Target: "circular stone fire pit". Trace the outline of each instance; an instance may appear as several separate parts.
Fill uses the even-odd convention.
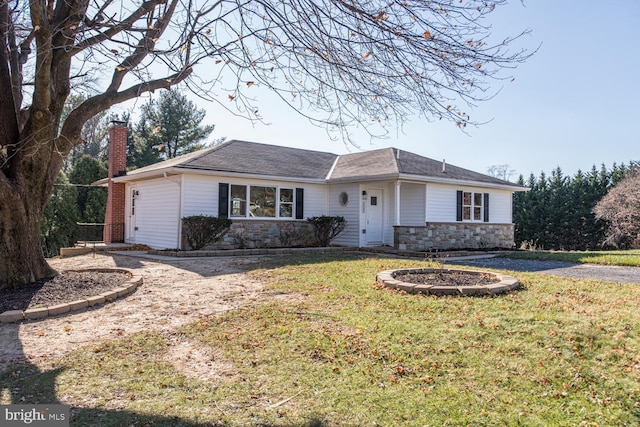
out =
[[[516,278],[502,274],[484,271],[428,268],[416,268],[412,269],[401,269],[384,271],[377,274],[377,282],[388,288],[400,290],[414,294],[421,293],[435,295],[490,295],[504,293],[519,288],[520,284]]]

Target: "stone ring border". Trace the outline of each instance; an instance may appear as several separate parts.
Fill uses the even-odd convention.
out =
[[[495,295],[511,291],[520,288],[520,283],[515,277],[487,271],[452,269],[422,268],[415,268],[411,269],[399,269],[383,271],[377,274],[376,278],[378,283],[388,288],[403,291],[412,294],[426,294],[438,296],[450,295],[467,296],[472,296]],[[458,272],[466,274],[483,275],[490,275],[496,278],[499,282],[486,285],[468,286],[444,286],[420,284],[416,284],[400,281],[394,278],[394,274],[406,274],[413,273],[422,274],[439,272],[446,273]]]
[[[121,285],[109,291],[101,293],[97,295],[51,306],[24,310],[11,310],[0,313],[0,323],[11,323],[29,320],[43,319],[50,316],[55,316],[113,302],[117,299],[125,297],[135,291],[143,282],[142,276],[133,272],[132,270],[124,268],[104,268],[100,269],[92,269],[64,270],[64,272],[88,272],[124,273],[129,276]]]

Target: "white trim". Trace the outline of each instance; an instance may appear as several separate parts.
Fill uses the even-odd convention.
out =
[[[326,181],[329,181],[331,176],[335,169],[340,158],[340,156],[336,156],[336,158],[328,173],[325,178]]]
[[[400,213],[401,211],[400,207],[401,199],[400,195],[401,187],[401,181],[397,180],[395,184],[395,196],[394,205],[395,212],[394,225],[398,226],[401,225],[400,222]]]
[[[226,178],[231,177],[240,178],[284,181],[288,182],[309,183],[324,184],[328,182],[324,179],[302,178],[277,176],[231,172],[194,169],[172,167],[170,168],[161,169],[135,174],[131,174],[118,177],[111,179],[115,182],[126,182],[142,180],[148,180],[163,177],[168,178],[168,175],[198,175],[217,176]],[[101,181],[95,181],[94,185],[103,185]]]

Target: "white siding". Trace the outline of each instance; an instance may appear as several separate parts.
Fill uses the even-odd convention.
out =
[[[176,181],[180,179],[175,177],[175,181],[167,179],[161,179],[137,183],[136,188],[139,194],[136,200],[136,220],[135,243],[145,244],[155,249],[174,248],[179,247],[178,238],[178,231],[180,220],[180,186]]]
[[[235,178],[220,176],[210,176],[184,175],[183,204],[183,216],[196,215],[218,215],[219,183],[225,183],[235,185],[273,186],[283,188],[304,188],[304,218],[326,214],[326,199],[327,190],[324,185],[255,179]]]
[[[427,222],[456,222],[456,194],[457,190],[476,192],[489,193],[489,223],[495,223],[508,224],[512,223],[512,191],[472,187],[437,184],[428,183],[427,188],[426,204],[427,208]]]
[[[407,226],[425,226],[425,207],[426,203],[425,184],[419,184],[403,182],[401,183],[400,192],[401,207],[400,212],[400,225]],[[391,201],[393,204],[393,199]]]
[[[432,184],[427,184],[426,201],[426,205],[427,213],[426,218],[427,222],[456,222],[456,191],[461,189],[457,187],[438,184]]]
[[[218,183],[214,177],[201,176],[197,175],[183,175],[183,201],[182,216],[185,217],[195,215],[205,215],[218,216],[217,203],[218,205]]]
[[[509,224],[513,222],[512,213],[512,193],[509,191],[491,190],[489,198],[489,215],[490,223],[496,223]]]
[[[328,211],[325,211],[324,215],[342,216],[346,219],[347,225],[345,229],[332,243],[338,245],[355,247],[359,247],[360,231],[360,212],[361,194],[359,184],[336,184],[330,186],[328,197]],[[342,192],[346,192],[348,196],[348,202],[345,206],[341,206],[339,197]]]

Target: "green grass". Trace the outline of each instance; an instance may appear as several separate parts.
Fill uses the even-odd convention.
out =
[[[415,296],[379,288],[374,275],[381,270],[428,264],[424,262],[339,254],[320,256],[283,257],[264,269],[250,273],[269,283],[263,302],[252,307],[201,320],[171,334],[148,332],[82,349],[57,361],[51,369],[40,373],[32,367],[18,367],[0,376],[0,383],[28,401],[55,399],[79,406],[73,425],[151,425],[396,426],[628,426],[640,424],[640,334],[639,327],[640,286],[575,280],[528,273],[513,273],[524,283],[524,290],[497,297],[470,298]],[[165,357],[173,340],[185,340],[212,351],[212,366],[225,366],[222,375],[210,381],[180,373]]]
[[[640,267],[640,250],[627,250],[625,251],[573,251],[569,252],[541,251],[521,251],[509,253],[505,257],[516,259],[527,259],[544,260],[561,261],[579,263],[586,263],[607,265],[630,266]]]

